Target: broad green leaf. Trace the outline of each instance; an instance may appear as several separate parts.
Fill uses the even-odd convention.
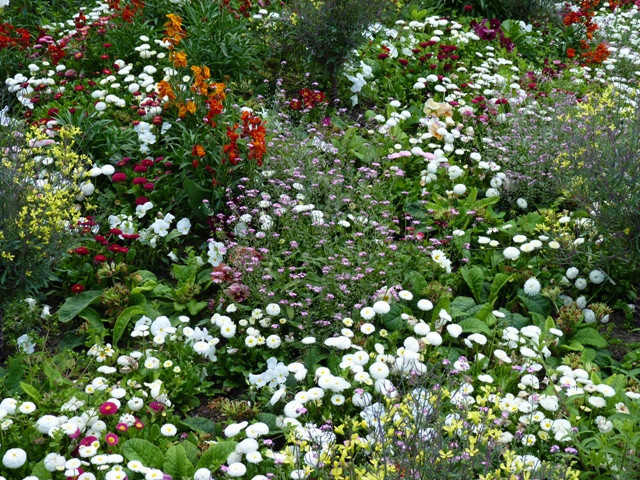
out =
[[[24,393],[25,393],[34,400],[37,402],[35,403],[40,403],[42,399],[42,398],[40,394],[36,388],[24,382],[20,382],[20,386]]]
[[[497,273],[495,276],[490,289],[489,300],[491,301],[497,298],[499,293],[504,286],[508,283],[512,282],[516,275],[509,275],[502,273]]]
[[[198,457],[200,452],[196,444],[191,442],[189,437],[180,444],[184,449],[186,454],[189,461],[192,465],[196,465],[198,461]],[[193,439],[193,442],[197,442],[197,439]],[[193,436],[193,434],[190,435]]]
[[[237,443],[233,441],[222,441],[213,445],[203,453],[195,469],[207,468],[214,472],[220,468],[227,460],[227,458],[235,449]]]
[[[166,453],[165,460],[163,466],[163,472],[171,476],[173,480],[191,480],[194,470],[193,466],[188,459],[184,448],[180,445],[173,445]]]
[[[540,314],[546,318],[550,312],[550,303],[548,299],[544,297],[538,296],[534,297],[530,297],[525,294],[521,291],[518,295],[518,299],[522,305],[526,307],[529,312],[534,312]]]
[[[73,319],[96,299],[102,295],[103,291],[101,290],[91,290],[89,291],[83,292],[68,298],[60,308],[57,313],[58,319],[61,323],[66,323]]]
[[[141,462],[146,467],[159,469],[163,467],[164,461],[164,456],[161,450],[151,442],[143,439],[129,439],[124,443],[123,450],[123,454],[126,459],[130,461],[136,460]]]
[[[208,303],[206,302],[198,302],[195,300],[190,300],[187,304],[187,308],[190,314],[192,315],[196,315],[205,308],[207,307]]]
[[[462,327],[464,332],[471,333],[480,333],[484,334],[488,336],[492,335],[492,330],[482,321],[475,318],[468,318],[461,321],[457,323]]]
[[[216,434],[216,424],[211,420],[207,418],[203,417],[188,417],[182,420],[182,423],[191,429],[205,433],[212,434]]]
[[[40,480],[52,480],[52,473],[48,471],[44,465],[44,459],[34,466],[31,472],[31,476],[37,477]]]
[[[79,317],[87,321],[92,328],[98,333],[99,333],[105,330],[100,314],[94,309],[90,307],[86,307],[85,309],[78,314]]]
[[[483,292],[484,280],[484,276],[482,268],[475,266],[473,267],[464,267],[459,270],[465,282],[471,291],[477,303],[483,303],[485,299],[485,296]]]
[[[383,316],[383,320],[384,326],[389,332],[393,332],[397,331],[401,329],[405,326],[406,322],[401,318],[403,311],[402,307],[398,304],[393,303],[391,307],[390,311]]]
[[[118,342],[124,333],[128,324],[132,317],[144,314],[145,310],[144,306],[133,306],[127,308],[121,312],[116,321],[113,328],[113,339],[112,339],[114,346]]]
[[[483,307],[481,305],[477,305],[475,301],[469,297],[461,296],[455,298],[451,303],[449,312],[452,318],[465,317],[469,317],[474,315],[478,311]]]
[[[263,412],[256,415],[256,419],[266,424],[269,428],[270,434],[272,434],[282,430],[277,425],[277,417],[275,414]]]
[[[571,338],[571,343],[576,342],[585,345],[593,346],[599,348],[603,348],[607,346],[607,342],[604,338],[596,329],[589,327],[579,329]]]

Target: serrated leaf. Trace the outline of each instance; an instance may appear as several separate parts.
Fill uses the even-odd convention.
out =
[[[145,308],[142,306],[133,306],[127,308],[121,312],[116,321],[113,328],[113,345],[118,344],[117,343],[124,333],[129,322],[130,322],[131,318],[137,315],[141,315],[145,313]]]
[[[583,345],[587,345],[592,346],[599,348],[603,348],[607,346],[607,342],[601,334],[594,328],[589,327],[579,329],[571,338],[571,342],[577,342]]]
[[[141,462],[146,467],[159,469],[163,467],[164,457],[161,450],[151,442],[143,439],[129,439],[124,443],[123,450],[123,454],[125,458],[130,461],[136,460]]]
[[[203,417],[188,417],[182,420],[182,423],[191,429],[205,433],[211,434],[215,434],[216,430],[216,424],[211,420],[207,418]]]
[[[193,465],[189,462],[184,448],[180,445],[173,445],[166,453],[165,460],[163,466],[163,472],[171,476],[173,480],[190,480],[193,475],[194,469]]]
[[[233,441],[222,441],[213,445],[203,453],[195,469],[207,468],[214,472],[220,468],[227,460],[228,456],[235,450],[237,443]]]
[[[484,282],[484,274],[482,268],[476,266],[472,267],[464,267],[459,270],[463,278],[473,295],[477,303],[483,303],[485,298],[483,290]]]
[[[68,298],[57,312],[58,320],[63,323],[67,323],[74,318],[87,307],[96,299],[102,295],[102,290],[92,290],[83,292]]]
[[[478,319],[474,318],[466,318],[457,323],[463,328],[463,332],[472,333],[481,333],[489,336],[492,335],[492,330],[482,321]]]
[[[26,394],[38,403],[40,403],[42,398],[40,394],[36,388],[24,382],[20,382],[20,386],[24,393]]]
[[[424,291],[427,287],[427,281],[421,273],[414,271],[410,271],[405,275],[406,281],[411,286],[411,291],[419,293]]]

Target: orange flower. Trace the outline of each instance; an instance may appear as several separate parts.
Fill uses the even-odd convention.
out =
[[[185,52],[171,52],[170,55],[170,59],[172,60],[173,64],[176,68],[182,67],[186,67],[187,65],[187,56]]]
[[[574,48],[568,48],[566,54],[567,52],[567,57],[572,59],[573,58],[576,56],[576,52]]]
[[[195,145],[192,150],[192,155],[197,156],[201,158],[205,156],[205,154],[206,154],[203,146],[199,144],[197,145]]]
[[[180,118],[184,118],[185,117],[187,113],[194,114],[196,111],[196,104],[191,101],[187,101],[187,103],[185,104],[180,106],[178,114]]]
[[[168,41],[172,46],[176,46],[182,39],[186,37],[186,33],[182,27],[182,19],[180,16],[173,14],[166,14],[169,21],[164,24],[165,28],[165,35],[166,33],[165,41]]]
[[[171,86],[167,81],[163,80],[162,80],[157,85],[159,97],[162,98],[167,97],[171,100],[175,100],[176,96]]]

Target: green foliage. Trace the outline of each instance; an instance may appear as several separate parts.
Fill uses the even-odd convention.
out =
[[[283,36],[282,40],[285,50],[294,51],[323,71],[331,84],[331,92],[334,99],[337,95],[338,76],[354,48],[361,44],[364,39],[364,32],[367,27],[380,19],[391,3],[387,0],[322,0],[315,2],[303,0],[291,0],[286,6],[287,21],[282,31]]]

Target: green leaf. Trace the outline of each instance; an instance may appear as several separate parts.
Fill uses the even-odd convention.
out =
[[[36,477],[40,480],[52,480],[52,474],[48,471],[44,465],[44,459],[34,466],[31,472],[31,475]]]
[[[163,467],[163,472],[171,476],[173,480],[190,480],[193,475],[194,469],[193,465],[189,462],[184,448],[180,445],[174,445],[167,451]]]
[[[482,268],[476,266],[472,267],[464,267],[459,270],[467,285],[478,303],[483,303],[485,299],[485,296],[483,292],[484,278],[484,274]]]
[[[86,307],[85,309],[78,314],[79,317],[87,321],[92,328],[98,333],[100,333],[105,330],[100,314],[97,311],[90,307]]]
[[[394,332],[402,329],[406,322],[400,317],[403,312],[402,307],[398,304],[393,303],[391,307],[390,311],[383,316],[383,322],[386,329],[390,332]]]
[[[4,386],[9,392],[13,393],[19,391],[20,385],[20,380],[24,377],[24,372],[22,364],[22,360],[18,357],[13,357],[8,360],[8,368],[3,374],[2,378],[2,382]]]
[[[502,273],[497,273],[495,276],[490,288],[489,301],[495,300],[497,298],[498,294],[504,286],[508,283],[512,282],[516,275],[509,275]]]
[[[113,328],[113,337],[112,341],[115,346],[124,333],[129,322],[133,316],[140,315],[144,314],[145,310],[144,306],[133,306],[127,308],[121,312],[116,321]]]
[[[277,417],[275,414],[263,412],[256,415],[256,419],[266,424],[269,428],[270,435],[281,430],[277,425]]]
[[[533,297],[529,297],[522,292],[518,294],[518,298],[522,304],[522,305],[526,307],[529,312],[534,312],[539,314],[545,317],[548,316],[550,309],[550,303],[548,299],[544,297],[539,296]]]
[[[571,338],[572,343],[577,342],[583,345],[587,345],[592,346],[599,348],[603,348],[607,346],[607,342],[601,334],[594,328],[589,327],[579,329]]]
[[[195,300],[191,300],[187,302],[187,308],[190,314],[192,315],[196,315],[205,308],[207,307],[208,303],[206,302],[198,302]]]
[[[472,316],[483,307],[481,305],[477,305],[473,299],[469,297],[461,296],[462,297],[457,297],[451,302],[449,314],[453,317],[451,318],[468,317]]]
[[[184,449],[186,454],[189,461],[192,465],[196,465],[198,461],[198,456],[200,452],[196,444],[192,443],[188,437],[186,440],[181,443],[181,444]],[[192,441],[197,442],[197,438]]]
[[[102,290],[92,290],[83,292],[67,299],[57,312],[58,320],[63,323],[67,323],[74,318],[94,301],[94,300],[102,295]]]
[[[427,287],[427,282],[422,274],[416,271],[409,271],[405,276],[406,280],[410,286],[412,291],[416,293],[420,293],[424,291]]]
[[[492,330],[482,321],[475,318],[468,318],[461,321],[457,323],[462,327],[464,332],[471,333],[482,333],[488,336],[492,335]]]
[[[37,402],[35,403],[40,403],[42,399],[42,398],[40,394],[36,388],[24,382],[20,382],[20,386],[24,393],[25,393],[34,400]]]
[[[195,469],[207,468],[214,472],[223,464],[227,461],[227,457],[235,450],[237,443],[233,441],[222,441],[213,445],[203,453]]]
[[[159,469],[163,467],[164,461],[164,457],[161,450],[151,442],[143,439],[129,439],[124,443],[123,450],[124,457],[131,461],[136,460],[141,462],[146,467]]]
[[[214,434],[216,433],[216,424],[211,420],[207,418],[203,417],[188,417],[182,420],[182,423],[193,430],[203,432],[203,433]]]

